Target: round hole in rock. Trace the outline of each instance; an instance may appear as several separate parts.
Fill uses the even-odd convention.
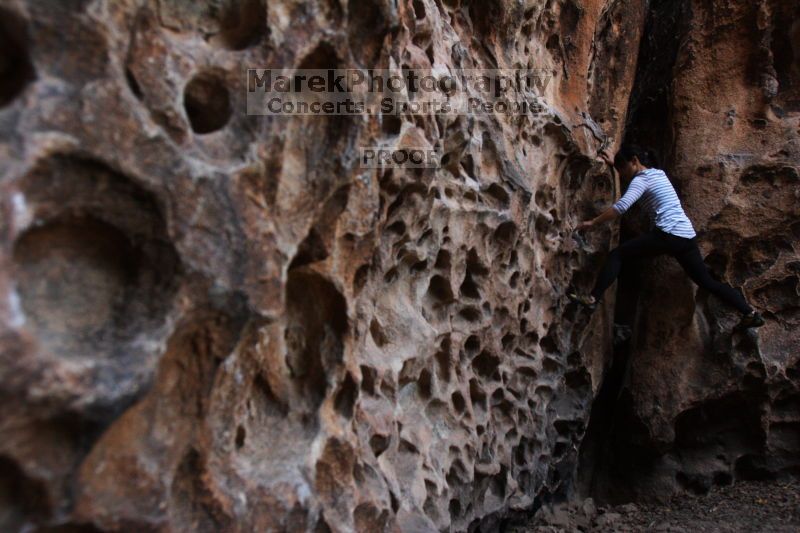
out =
[[[100,161],[71,154],[54,154],[38,163],[18,183],[20,201],[38,223],[22,230],[14,239],[12,272],[24,327],[36,340],[42,352],[64,357],[87,357],[104,361],[97,366],[85,366],[87,385],[103,378],[105,370],[120,371],[129,376],[147,369],[155,357],[154,344],[166,340],[165,320],[180,280],[180,260],[167,232],[165,220],[155,196],[132,180]]]
[[[28,51],[28,36],[25,21],[19,16],[7,9],[0,7],[0,109],[13,101],[35,77],[35,72]]]
[[[416,18],[421,20],[425,18],[426,14],[424,3],[420,0],[413,0],[413,8]]]
[[[146,323],[164,310],[168,292],[155,281],[162,277],[162,270],[174,265],[174,257],[168,252],[169,257],[162,263],[151,264],[146,252],[132,243],[122,231],[98,219],[83,215],[70,215],[54,219],[43,225],[30,229],[16,241],[14,251],[17,287],[26,321],[26,326],[32,330],[41,344],[53,354],[66,357],[110,357],[125,349],[125,343],[133,340]]]
[[[236,431],[235,444],[237,449],[243,448],[245,441],[246,435],[246,431],[242,426],[238,426]]]
[[[184,104],[187,116],[194,132],[200,134],[210,133],[221,129],[229,122],[232,112],[229,93],[221,74],[214,71],[208,71],[197,74],[187,85],[184,92]]]
[[[402,121],[397,115],[384,114],[382,117],[382,131],[387,135],[397,135],[401,132],[402,128]]]

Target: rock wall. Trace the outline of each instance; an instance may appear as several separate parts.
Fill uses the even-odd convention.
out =
[[[636,86],[651,84],[646,101],[633,94],[627,136],[642,139],[659,149],[699,234],[700,247],[715,276],[742,289],[749,302],[767,318],[767,324],[756,332],[733,332],[738,314],[690,282],[673,259],[645,261],[643,279],[620,281],[619,301],[627,302],[621,312],[633,327],[633,337],[627,349],[630,365],[616,407],[614,435],[606,446],[604,471],[596,477],[594,493],[618,502],[637,497],[664,499],[678,491],[707,492],[710,487],[742,479],[763,478],[800,472],[800,360],[798,326],[800,318],[800,92],[800,6],[775,0],[754,2],[654,1],[647,33],[661,38],[662,47],[644,46]],[[666,90],[651,90],[659,84]]]
[[[645,10],[604,2],[341,1],[28,1],[2,2],[3,69],[0,151],[3,155],[2,299],[2,501],[4,530],[29,524],[82,526],[100,530],[285,531],[414,531],[487,527],[513,509],[528,509],[537,497],[567,490],[591,399],[608,357],[609,314],[587,327],[566,304],[564,293],[571,282],[586,283],[612,238],[608,231],[578,244],[568,227],[610,201],[616,186],[595,154],[608,135],[620,136],[637,57],[619,51],[636,45]],[[554,75],[542,97],[549,107],[543,115],[254,117],[244,111],[245,68],[402,68],[443,73],[456,68],[548,68]],[[443,169],[365,171],[357,165],[357,148],[378,142],[434,145],[446,154]]]
[[[612,296],[590,322],[563,298],[569,284],[586,287],[615,238],[611,228],[574,240],[570,228],[608,204],[620,189],[595,155],[601,146],[618,146],[625,126],[647,6],[613,1],[319,0],[118,0],[4,0],[0,6],[0,211],[0,465],[0,517],[4,530],[57,527],[94,531],[378,531],[493,530],[505,516],[570,492],[589,411],[612,355]],[[751,86],[727,73],[750,63],[742,52],[794,38],[778,3],[766,5],[765,14],[752,42],[730,37],[729,70],[714,70],[714,30],[737,28],[712,13],[693,30],[697,43],[679,56],[690,64],[676,73],[675,153],[684,158],[673,166],[686,188],[715,183],[717,194],[697,192],[688,203],[690,212],[707,230],[704,245],[731,276],[751,276],[727,242],[745,243],[747,253],[770,254],[758,236],[786,235],[780,266],[758,272],[773,339],[761,348],[790,379],[798,379],[790,325],[796,307],[772,308],[791,282],[790,248],[797,239],[794,174],[779,160],[797,158],[780,132],[797,127],[791,105],[795,67],[784,43],[756,63],[776,65],[772,78],[762,77],[785,116],[754,116]],[[547,68],[554,74],[542,96],[547,113],[522,115],[259,117],[245,115],[245,68],[400,68],[404,66],[442,74],[457,68]],[[673,314],[643,315],[637,326],[633,408],[663,435],[695,399],[672,401],[658,418],[647,410],[668,381],[657,370],[698,372],[715,327],[732,319],[679,279]],[[376,144],[434,146],[446,155],[441,169],[376,171],[358,167],[357,148]],[[710,91],[697,90],[698,76],[726,86],[738,112],[700,143]],[[750,128],[771,140],[740,173],[708,143],[724,139],[744,144]],[[680,313],[695,338],[695,357],[677,362],[675,318]],[[718,390],[694,373],[674,377],[703,402]],[[760,385],[771,406],[793,407],[762,375]],[[797,426],[786,418],[774,444],[789,443]],[[723,377],[728,391],[757,378]],[[757,204],[760,226],[745,224]],[[775,197],[755,204],[753,191]],[[718,375],[741,367],[719,363]],[[658,269],[652,291],[666,282]]]

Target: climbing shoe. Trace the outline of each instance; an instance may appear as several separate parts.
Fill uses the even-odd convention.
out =
[[[757,328],[763,326],[766,322],[758,312],[754,311],[749,314],[744,315],[737,326],[737,329]]]
[[[591,295],[582,295],[573,290],[567,292],[567,297],[572,301],[592,311],[596,310],[597,303]]]

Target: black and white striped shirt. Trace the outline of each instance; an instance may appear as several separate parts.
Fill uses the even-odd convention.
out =
[[[640,197],[644,200],[643,206],[649,215],[652,223],[658,228],[667,233],[686,238],[691,238],[697,236],[691,222],[684,212],[676,192],[664,171],[656,168],[648,168],[635,175],[625,193],[612,207],[620,214],[624,214]]]

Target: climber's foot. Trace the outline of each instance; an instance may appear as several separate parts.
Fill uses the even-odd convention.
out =
[[[758,312],[754,311],[749,314],[744,315],[737,326],[737,329],[757,328],[763,326],[766,322]]]
[[[567,293],[567,297],[572,301],[578,304],[583,306],[592,311],[596,310],[597,302],[592,295],[582,295],[573,290],[572,290]]]

